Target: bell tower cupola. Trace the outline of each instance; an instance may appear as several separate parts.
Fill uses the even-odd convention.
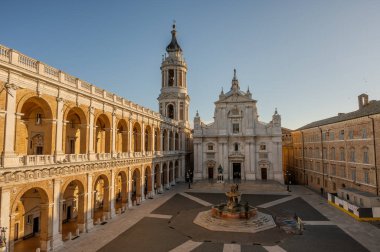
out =
[[[184,124],[185,127],[189,127],[188,119],[189,117],[189,104],[190,100],[187,89],[187,80],[186,76],[187,72],[187,65],[183,56],[182,50],[177,40],[177,34],[175,22],[172,27],[171,36],[171,40],[166,49],[166,53],[162,56],[161,71],[162,76],[161,91],[158,100],[160,113],[164,116],[178,121]]]

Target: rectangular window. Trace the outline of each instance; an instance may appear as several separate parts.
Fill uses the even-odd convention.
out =
[[[349,139],[353,139],[354,137],[354,132],[355,131],[351,130],[349,132]]]
[[[344,149],[340,149],[340,161],[345,161],[345,153]]]
[[[344,130],[341,130],[339,133],[339,140],[344,140]]]
[[[327,149],[325,148],[323,148],[323,158],[326,159],[327,157]]]
[[[336,166],[337,165],[333,164],[331,166],[331,173],[334,177],[336,174]]]
[[[335,160],[335,148],[332,148],[330,151],[330,160]]]
[[[351,162],[355,162],[355,150],[351,150],[350,155],[350,160]]]
[[[239,133],[239,124],[237,123],[233,123],[233,133],[236,133],[234,134]]]
[[[208,145],[208,150],[211,151],[213,150],[213,145],[211,144]]]
[[[344,178],[346,178],[346,171],[345,166],[342,165],[340,169],[340,176]]]
[[[326,132],[323,132],[322,135],[322,139],[323,141],[326,140]]]
[[[335,138],[334,132],[330,132],[329,135],[330,141],[334,140]]]
[[[366,128],[363,128],[362,131],[362,138],[365,139],[367,138],[367,133]]]
[[[356,170],[355,169],[351,169],[351,180],[356,181]]]
[[[368,150],[365,149],[363,153],[363,163],[364,163],[368,164],[369,162],[368,154]]]
[[[265,144],[261,144],[260,146],[260,150],[265,151],[266,149],[266,145]]]
[[[369,184],[370,183],[369,178],[369,171],[368,170],[364,170],[364,183]]]

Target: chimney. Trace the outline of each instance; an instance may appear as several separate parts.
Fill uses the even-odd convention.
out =
[[[361,109],[368,104],[368,95],[363,93],[364,94],[359,95],[358,97],[359,109]]]

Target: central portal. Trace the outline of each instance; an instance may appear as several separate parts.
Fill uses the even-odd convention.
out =
[[[240,180],[241,178],[241,163],[233,163],[233,180]]]

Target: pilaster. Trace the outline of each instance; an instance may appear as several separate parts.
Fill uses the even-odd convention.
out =
[[[92,198],[93,200],[94,192],[92,187],[93,175],[88,173],[87,176],[87,201],[86,220],[86,232],[89,232],[93,227],[93,203]]]
[[[114,110],[112,114],[112,127],[111,132],[112,136],[111,147],[111,151],[113,158],[116,154],[116,133],[117,129],[116,120],[116,111]]]
[[[3,159],[3,163],[4,167],[17,165],[17,157],[15,153],[14,147],[16,130],[15,128],[16,118],[16,91],[18,87],[16,85],[7,83],[5,86],[6,90],[6,114],[5,125],[4,144]]]
[[[115,217],[116,216],[115,207],[115,173],[112,169],[111,171],[111,175],[109,191],[110,195],[109,194],[110,202],[110,210],[111,218]]]
[[[93,160],[95,159],[94,150],[94,109],[95,111],[94,107],[90,106],[89,109],[89,135],[88,140],[89,138],[88,145],[89,160]]]
[[[59,179],[54,179],[53,184],[53,200],[54,198],[52,213],[52,221],[51,226],[52,224],[51,245],[51,249],[55,249],[63,245],[62,239],[62,235],[60,232],[60,223],[62,223],[61,208],[60,209],[61,203],[60,205],[61,186],[61,182],[63,182]]]
[[[57,100],[57,110],[56,129],[56,135],[55,144],[56,142],[55,151],[55,157],[56,161],[61,161],[63,158],[63,152],[62,148],[63,144],[62,145],[63,133],[63,106],[64,102],[62,98],[61,97],[57,97],[56,102]]]

